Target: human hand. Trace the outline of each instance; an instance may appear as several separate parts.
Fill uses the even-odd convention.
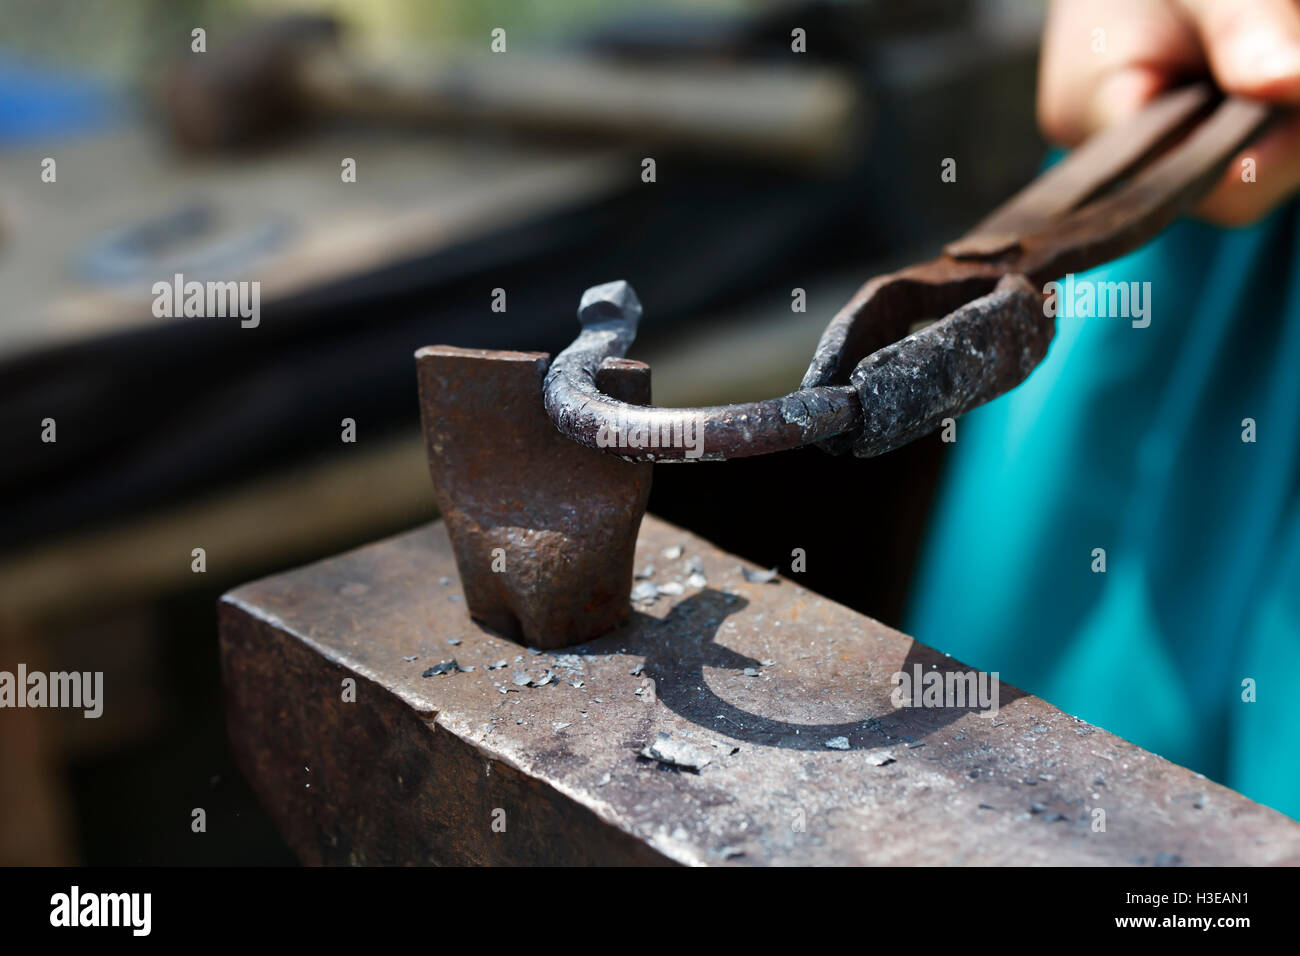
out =
[[[1300,4],[1293,0],[1052,0],[1044,32],[1038,94],[1038,123],[1049,139],[1072,146],[1096,131],[1133,114],[1158,93],[1188,78],[1209,73],[1224,92],[1280,103],[1300,105]],[[1198,216],[1222,225],[1244,225],[1259,218],[1300,189],[1300,112],[1282,118],[1232,162],[1219,183],[1195,210]],[[1243,158],[1255,160],[1253,183],[1242,179]]]

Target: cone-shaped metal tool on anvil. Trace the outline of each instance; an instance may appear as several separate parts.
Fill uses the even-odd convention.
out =
[[[416,352],[422,420],[434,492],[453,546],[470,615],[501,634],[543,649],[581,643],[615,627],[629,617],[635,543],[649,495],[652,465],[627,462],[573,442],[556,431],[543,406],[542,383],[550,360],[546,353],[496,351],[430,346]],[[597,381],[603,392],[633,404],[650,403],[650,370],[646,364],[619,359],[602,366]]]

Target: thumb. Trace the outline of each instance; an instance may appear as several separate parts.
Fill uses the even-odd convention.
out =
[[[1282,102],[1300,102],[1300,6],[1292,0],[1181,0],[1195,23],[1216,81],[1226,92]]]

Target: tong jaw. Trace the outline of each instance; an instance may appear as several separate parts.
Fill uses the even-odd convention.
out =
[[[999,396],[1024,381],[1045,356],[1055,333],[1055,319],[1045,314],[1042,297],[1023,275],[1003,276],[991,294],[973,300],[938,321],[865,357],[849,376],[863,408],[863,426],[852,438],[852,453],[857,457],[870,457],[891,451],[942,427],[946,419],[952,419]]]

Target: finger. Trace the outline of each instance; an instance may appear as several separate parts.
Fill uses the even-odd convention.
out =
[[[1120,68],[1099,78],[1092,95],[1087,101],[1083,118],[1085,127],[1091,133],[1128,118],[1137,112],[1168,85],[1172,77],[1164,70],[1144,65],[1134,65]]]
[[[1053,0],[1046,19],[1040,64],[1038,114],[1040,127],[1049,138],[1072,146],[1101,128],[1133,113],[1179,76],[1205,69],[1199,38],[1186,13],[1168,0]]]
[[[1300,6],[1293,0],[1180,0],[1193,19],[1205,48],[1211,70],[1220,87],[1229,93],[1287,102],[1300,102]]]
[[[1300,189],[1300,114],[1293,114],[1280,121],[1263,137],[1236,157],[1212,192],[1199,204],[1195,212],[1198,217],[1224,226],[1242,226],[1254,222]]]

